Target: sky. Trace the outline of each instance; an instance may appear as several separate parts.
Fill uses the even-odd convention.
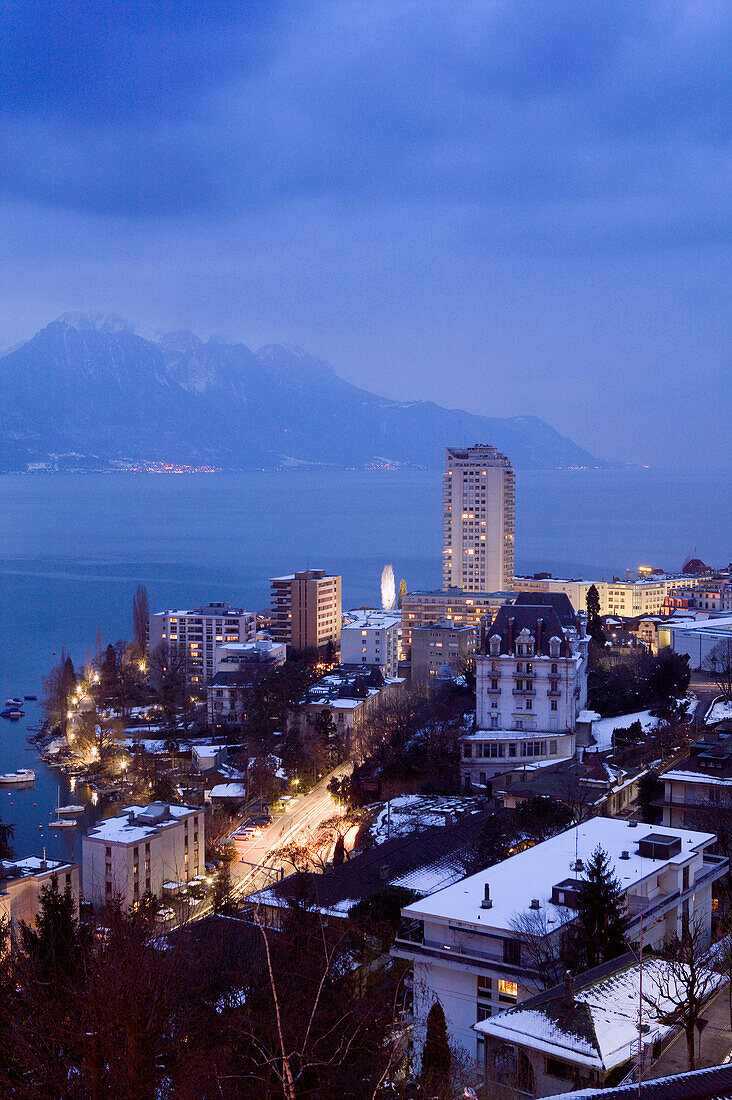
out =
[[[347,380],[397,399],[422,398],[492,416],[537,415],[604,459],[659,465],[732,465],[729,336],[730,157],[732,6],[728,0],[218,0],[26,0],[5,0],[0,17],[0,347],[20,342],[66,310],[102,310],[128,316],[143,335],[182,328],[257,345],[269,342],[293,343],[331,362]]]

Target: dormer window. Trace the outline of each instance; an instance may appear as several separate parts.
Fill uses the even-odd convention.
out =
[[[561,640],[554,635],[550,640],[549,644],[550,656],[552,658],[558,658],[560,654],[561,644]]]
[[[490,638],[490,652],[491,656],[498,656],[500,652],[501,639],[499,635],[495,635]]]

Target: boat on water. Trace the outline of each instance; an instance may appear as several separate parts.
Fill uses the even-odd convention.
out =
[[[23,697],[27,701],[37,701],[37,696],[32,694],[28,694]]]
[[[24,712],[18,708],[14,707],[12,708],[6,708],[0,712],[0,717],[12,720],[18,720],[23,716]]]
[[[61,806],[57,806],[56,810],[57,816],[74,816],[82,814],[85,810],[85,806],[81,804],[68,804]]]
[[[66,828],[75,828],[77,823],[73,818],[58,817],[50,821],[50,828],[54,829],[59,828],[63,829]]]
[[[9,785],[16,785],[35,782],[36,774],[33,769],[19,769],[15,772],[0,774],[0,784]]]
[[[6,699],[5,704],[6,707],[18,707],[22,706],[23,699],[17,697]]]

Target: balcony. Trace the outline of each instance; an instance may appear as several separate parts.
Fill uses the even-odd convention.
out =
[[[520,688],[515,688],[511,691],[514,696],[527,697],[536,697],[536,691],[534,688],[528,689]]]
[[[557,699],[560,698],[562,693],[558,687],[550,687],[547,691],[547,695],[549,698],[553,698]]]

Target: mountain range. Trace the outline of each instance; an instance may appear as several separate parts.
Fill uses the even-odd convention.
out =
[[[270,344],[254,352],[243,344],[201,339],[185,330],[151,340],[140,338],[126,321],[66,314],[0,357],[0,472],[45,468],[107,469],[166,464],[233,469],[272,468],[300,465],[361,468],[389,464],[417,467],[440,467],[445,446],[489,442],[508,455],[517,468],[541,468],[605,465],[537,417],[494,418],[441,407],[429,401],[397,401],[376,395],[343,380],[329,364],[291,347]]]

